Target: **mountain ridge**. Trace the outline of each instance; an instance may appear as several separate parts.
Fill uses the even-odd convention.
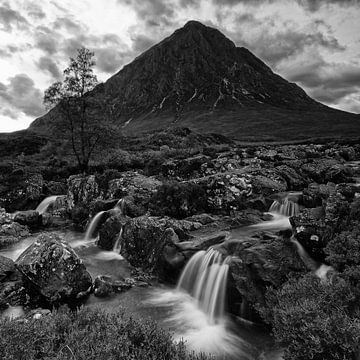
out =
[[[293,138],[340,135],[348,136],[356,131],[360,134],[360,116],[330,108],[312,99],[297,84],[289,82],[273,72],[266,64],[244,47],[238,47],[220,31],[193,20],[141,54],[102,84],[98,86],[92,91],[91,96],[105,95],[110,100],[117,122],[127,134],[176,126],[184,126],[200,132],[217,132],[240,139],[254,139],[258,135],[263,139],[281,139],[284,135]],[[42,129],[50,120],[49,113],[33,122],[31,129]]]

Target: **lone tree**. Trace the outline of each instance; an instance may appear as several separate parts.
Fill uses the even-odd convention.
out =
[[[99,91],[94,97],[89,93],[98,83],[96,76],[93,73],[93,68],[96,63],[93,58],[95,53],[85,48],[79,48],[75,58],[70,58],[70,64],[64,71],[64,80],[52,84],[44,93],[44,103],[47,109],[55,108],[61,113],[61,120],[56,121],[54,125],[57,130],[65,135],[70,139],[73,153],[77,160],[79,168],[85,172],[88,170],[89,162],[96,150],[103,146],[114,136],[115,128],[112,123],[113,117],[113,107],[109,105],[104,96]]]

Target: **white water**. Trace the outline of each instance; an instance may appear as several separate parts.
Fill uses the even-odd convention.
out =
[[[105,212],[106,211],[101,211],[95,215],[88,226],[85,235],[85,239],[86,241],[91,240],[98,224],[102,216]]]
[[[59,196],[60,195],[56,195],[45,198],[40,204],[39,204],[35,210],[40,214],[45,214],[50,205],[54,204],[56,200]]]
[[[222,261],[222,255],[211,248],[207,251],[199,251],[190,259],[183,271],[177,286],[177,290],[183,290],[190,294],[197,302],[200,309],[208,315],[210,322],[214,324],[222,321],[224,314],[227,279],[229,267],[228,263],[230,256]]]
[[[299,212],[299,205],[295,202],[288,199],[288,197],[286,197],[280,201],[276,200],[272,203],[272,204],[269,210],[270,213],[274,213],[286,216],[288,217],[297,215]]]

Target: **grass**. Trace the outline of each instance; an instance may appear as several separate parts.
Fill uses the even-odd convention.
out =
[[[66,310],[61,310],[48,316],[44,316],[39,319],[0,320],[0,358],[8,360],[33,360],[37,359],[58,360],[138,360],[146,359],[153,360],[206,360],[210,357],[187,352],[184,343],[174,343],[170,334],[158,328],[153,322],[146,320],[137,320],[126,314],[124,309],[120,309],[118,312],[110,314],[98,309],[91,309],[85,308],[76,313],[72,313]]]

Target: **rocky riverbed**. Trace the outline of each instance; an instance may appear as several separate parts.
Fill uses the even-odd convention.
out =
[[[320,266],[328,266],[326,248],[331,240],[353,221],[359,208],[360,191],[357,181],[360,174],[360,146],[333,145],[229,146],[224,150],[212,151],[181,158],[170,158],[163,162],[152,175],[140,170],[118,172],[108,178],[91,175],[75,174],[67,178],[65,186],[44,180],[41,175],[33,176],[22,192],[21,208],[14,209],[15,203],[20,205],[18,193],[9,195],[2,203],[13,205],[0,209],[0,309],[22,305],[26,312],[35,309],[49,309],[64,304],[75,307],[91,298],[115,299],[126,292],[161,284],[173,287],[193,255],[211,248],[227,259],[226,310],[234,319],[239,318],[263,324],[267,322],[265,314],[268,310],[266,296],[268,289],[280,289],[290,276],[300,276],[309,272],[315,275]],[[28,210],[44,199],[45,195],[54,195],[45,210]],[[332,271],[326,271],[320,276],[324,279],[331,277]],[[83,232],[91,224],[91,231],[87,240]]]

